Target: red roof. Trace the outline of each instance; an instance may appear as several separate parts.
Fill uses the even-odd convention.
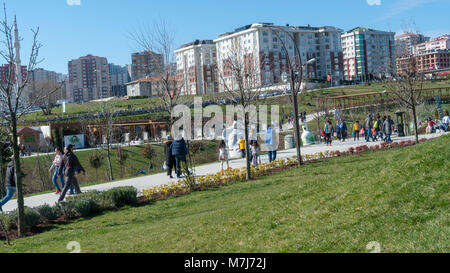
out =
[[[18,134],[40,134],[40,131],[38,131],[28,127],[24,127],[20,129],[19,129],[17,133]]]

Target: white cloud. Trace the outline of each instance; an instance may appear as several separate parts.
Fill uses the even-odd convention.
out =
[[[377,21],[381,21],[389,19],[399,14],[412,9],[422,6],[422,5],[430,3],[435,1],[437,0],[399,0],[390,5],[388,12]]]
[[[366,0],[368,5],[372,6],[375,5],[381,5],[381,0]]]
[[[66,0],[67,4],[70,6],[74,6],[74,5],[78,6],[81,5],[81,0]]]

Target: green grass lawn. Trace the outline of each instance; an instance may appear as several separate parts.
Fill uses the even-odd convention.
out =
[[[251,181],[203,191],[146,205],[125,208],[86,219],[79,219],[70,223],[55,225],[38,235],[13,241],[13,246],[1,246],[0,252],[70,252],[66,248],[68,241],[79,241],[82,252],[367,252],[366,245],[372,241],[380,242],[381,252],[450,252],[449,182],[450,178],[448,154],[450,139],[448,135],[416,146],[384,151],[370,152],[360,155],[337,158],[308,165]]]

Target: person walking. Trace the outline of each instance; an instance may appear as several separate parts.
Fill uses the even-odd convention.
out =
[[[326,144],[327,146],[331,146],[332,144],[332,138],[334,130],[332,124],[330,120],[329,120],[325,123],[324,128],[324,129]]]
[[[384,120],[383,126],[383,130],[386,136],[385,138],[385,142],[389,142],[388,143],[392,142],[391,138],[392,130],[392,125],[393,121],[392,123],[389,115],[385,121]]]
[[[444,116],[442,120],[442,122],[444,126],[444,131],[447,132],[449,131],[450,118],[449,114],[447,110],[444,111]]]
[[[219,148],[219,159],[221,162],[221,172],[223,175],[224,169],[224,164],[226,160],[227,168],[228,169],[230,169],[229,160],[229,156],[228,149],[224,140],[220,140],[218,148]]]
[[[179,136],[173,141],[173,142],[171,146],[172,150],[172,154],[175,158],[175,173],[176,171],[177,178],[181,178],[181,173],[182,175],[181,168],[181,163],[184,162],[185,168],[186,173],[189,173],[188,166],[187,168],[186,158],[189,154],[187,146],[185,141],[183,137]]]
[[[175,157],[172,153],[172,148],[171,148],[173,141],[171,136],[170,135],[167,137],[167,141],[166,139],[164,149],[165,157],[165,161],[167,169],[167,177],[168,175],[171,179],[173,178],[172,173],[172,171],[175,165]]]
[[[338,136],[340,133],[340,138],[342,142],[345,142],[347,135],[347,126],[344,120],[343,122],[343,119],[340,119],[340,120],[337,127],[339,128],[339,131]]]
[[[373,141],[373,137],[371,131],[373,127],[373,123],[372,114],[369,114],[365,121],[365,125],[364,123],[366,129],[365,132],[365,136],[366,142],[370,142],[370,139],[371,137]]]
[[[73,152],[73,145],[69,143],[65,149],[65,153],[62,158],[61,162],[59,166],[59,175],[62,175],[64,170],[65,185],[58,200],[59,201],[64,200],[65,196],[71,185],[74,187],[76,194],[81,194],[81,190],[79,186],[78,182],[74,174],[82,172],[85,176],[85,171],[83,167],[80,163],[77,157]]]
[[[2,207],[13,197],[16,192],[15,170],[14,167],[14,156],[12,156],[10,161],[7,166],[6,171],[5,184],[7,192],[3,199],[0,202],[0,211],[3,212]]]
[[[354,141],[356,141],[356,138],[359,142],[359,135],[361,127],[360,126],[359,121],[356,121],[353,125],[353,131],[354,137]]]
[[[56,194],[60,194],[65,185],[64,180],[64,176],[63,172],[60,176],[59,171],[63,155],[62,150],[62,149],[58,147],[56,148],[55,149],[55,154],[56,154],[53,162],[49,169],[49,173],[50,171],[51,173],[54,168],[54,172],[52,177],[52,181],[56,189],[55,195]],[[70,188],[69,195],[75,194],[74,193],[74,188],[72,184]],[[61,186],[61,188],[60,188],[57,180],[59,175]]]
[[[267,129],[265,135],[265,145],[268,152],[269,163],[275,160],[276,160],[277,152],[277,145],[278,147],[276,140],[276,132],[273,130],[272,125],[268,124]]]
[[[241,157],[244,158],[245,156],[245,141],[242,136],[241,136],[238,142],[239,148],[241,153]]]
[[[252,145],[252,164],[255,164],[253,165],[258,166],[259,161],[258,161],[260,153],[260,149],[259,145],[257,141],[254,141]]]

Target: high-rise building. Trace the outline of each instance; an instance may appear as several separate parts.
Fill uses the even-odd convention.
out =
[[[110,63],[109,66],[110,85],[111,87],[111,96],[115,96],[119,97],[126,96],[127,92],[126,83],[130,82],[131,78],[130,77],[127,66],[113,65],[115,64]]]
[[[143,51],[145,52],[135,53],[132,54],[131,75],[131,80],[133,81],[149,76],[153,76],[160,75],[163,69],[164,65],[164,60],[162,55],[151,51]]]
[[[177,60],[176,67],[178,81],[180,82],[181,91],[183,94],[196,95],[210,94],[218,92],[218,83],[216,73],[216,44],[211,40],[196,40],[196,41],[183,45],[175,51],[176,59]]]
[[[343,78],[342,69],[343,57],[342,52],[340,35],[342,30],[332,26],[317,27],[305,26],[274,26],[273,23],[259,23],[245,26],[235,29],[235,31],[222,34],[215,40],[217,55],[217,69],[222,77],[219,86],[220,92],[224,91],[223,81],[233,85],[233,77],[230,72],[224,71],[224,65],[232,52],[238,45],[241,58],[245,58],[247,64],[251,63],[261,70],[260,74],[256,80],[258,85],[269,85],[281,83],[281,76],[283,72],[288,72],[287,65],[287,54],[289,55],[289,59],[293,60],[295,55],[295,48],[299,48],[301,59],[303,64],[315,57],[316,62],[306,66],[305,75],[312,79],[330,79],[334,84],[338,84]],[[290,33],[294,40],[287,38],[286,33]],[[287,53],[283,48],[283,44],[287,47]]]
[[[440,50],[449,50],[450,48],[450,35],[442,35],[430,41],[425,42],[414,46],[414,54],[422,54],[431,53]]]
[[[414,46],[416,45],[430,40],[430,37],[425,37],[424,35],[416,33],[407,32],[403,33],[403,34],[395,36],[395,47],[396,57],[404,56],[413,54],[414,52]]]
[[[11,75],[9,74],[10,70],[9,71],[10,66],[9,64],[5,64],[1,66],[0,67],[0,83],[3,84],[3,85],[8,83],[8,79],[10,79],[12,80],[11,84],[15,84],[16,80],[15,71],[14,72],[13,70]],[[27,66],[21,66],[22,82],[26,79],[27,73]]]
[[[369,80],[376,78],[388,77],[394,75],[396,67],[395,56],[395,42],[394,37],[395,33],[391,32],[381,31],[360,27],[358,27],[342,34],[342,45],[344,56],[344,76],[345,80],[355,80],[359,81]]]
[[[75,102],[83,102],[110,97],[110,84],[108,63],[106,58],[89,55],[69,61],[68,65],[69,79],[69,100]]]
[[[67,85],[66,80],[67,76],[53,71],[49,71],[42,68],[37,68],[30,72],[30,83],[29,85],[31,92],[42,89],[47,89],[53,93],[49,94],[49,98],[48,101],[52,103],[56,103],[59,99],[65,99],[67,91],[66,89]],[[58,87],[60,89],[54,92],[53,92],[52,88],[53,89]]]

